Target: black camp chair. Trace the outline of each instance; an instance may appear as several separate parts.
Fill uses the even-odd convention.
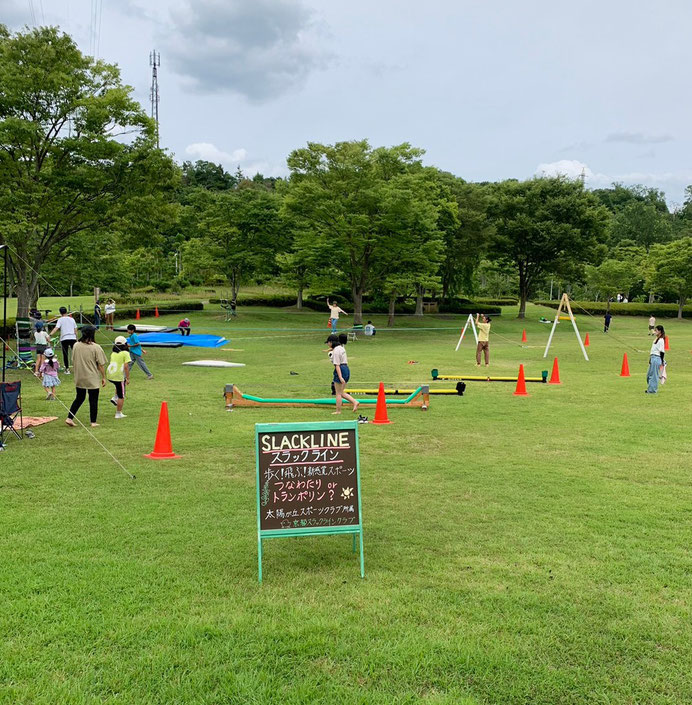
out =
[[[23,435],[23,421],[21,399],[21,381],[13,382],[0,382],[0,448],[4,447],[5,435],[12,434],[22,441]],[[19,426],[15,425],[18,418],[19,420]]]

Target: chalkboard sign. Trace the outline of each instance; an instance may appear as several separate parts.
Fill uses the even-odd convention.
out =
[[[360,537],[361,577],[364,575],[357,421],[329,423],[256,424],[257,506],[259,577],[262,581],[262,539],[290,536],[345,533],[353,535],[354,551],[356,535]]]

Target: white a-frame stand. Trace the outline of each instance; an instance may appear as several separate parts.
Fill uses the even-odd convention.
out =
[[[455,351],[458,351],[467,329],[470,323],[473,332],[476,343],[478,343],[478,336],[477,331],[474,320],[472,314],[469,314],[455,349]]]
[[[563,293],[561,300],[556,313],[555,318],[546,347],[543,358],[547,358],[555,329],[559,321],[560,313],[564,310],[569,316],[582,352],[586,361],[589,361],[587,353],[579,332],[577,326],[570,304],[569,299],[566,293]]]

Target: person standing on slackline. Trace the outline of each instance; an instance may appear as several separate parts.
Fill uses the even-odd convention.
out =
[[[485,367],[489,366],[489,336],[491,324],[491,318],[484,314],[482,316],[483,320],[479,323],[479,318],[481,314],[477,313],[475,321],[478,334],[478,340],[476,354],[476,362],[477,366],[481,366],[481,353],[483,352],[485,360]]]
[[[327,298],[327,304],[329,308],[330,312],[330,316],[331,328],[334,333],[337,329],[337,327],[339,316],[339,314],[348,315],[344,310],[339,307],[336,301],[331,302]]]

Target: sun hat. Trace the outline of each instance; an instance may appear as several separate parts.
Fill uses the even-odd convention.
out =
[[[115,346],[116,345],[126,345],[127,343],[127,339],[123,336],[117,336],[114,341]]]
[[[52,348],[50,347],[49,347],[45,349],[44,354],[45,357],[50,358],[54,356],[54,352]]]

